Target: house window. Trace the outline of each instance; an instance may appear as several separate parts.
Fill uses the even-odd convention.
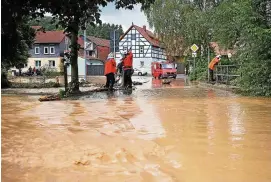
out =
[[[140,46],[140,53],[144,53],[144,46]]]
[[[141,68],[142,67],[144,67],[144,61],[140,61]]]
[[[49,54],[49,48],[48,47],[44,47],[44,54]]]
[[[40,54],[40,48],[39,47],[35,47],[35,54]]]
[[[88,51],[88,55],[94,57],[95,53],[94,51]]]
[[[53,60],[49,60],[49,67],[55,67],[55,61]]]
[[[35,67],[41,67],[41,61],[40,60],[36,60],[35,63]]]
[[[55,47],[50,47],[50,54],[55,54]]]
[[[131,34],[131,40],[136,40],[136,34]]]

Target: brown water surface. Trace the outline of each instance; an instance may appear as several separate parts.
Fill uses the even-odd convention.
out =
[[[149,182],[153,181],[208,182],[271,182],[271,99],[238,97],[228,92],[204,89],[193,87],[187,88],[181,84],[181,88],[172,88],[141,90],[136,91],[130,95],[119,93],[109,95],[100,93],[74,100],[38,103],[37,97],[15,96],[2,96],[2,181],[7,182],[11,181],[50,182],[55,181],[59,182],[120,181],[136,182],[141,181]]]

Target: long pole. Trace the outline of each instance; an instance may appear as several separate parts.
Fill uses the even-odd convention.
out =
[[[194,74],[196,80],[196,71],[195,67],[196,69],[195,60],[195,55],[194,57],[194,66],[193,70],[194,68]]]
[[[67,93],[68,89],[68,84],[67,71],[67,65],[63,60],[64,66],[63,64],[64,68],[64,83],[65,89],[65,93]]]
[[[86,57],[86,23],[85,23],[84,38],[84,63],[85,61],[84,66],[85,72],[84,76],[84,80],[86,81],[87,71],[87,66],[86,62],[87,64]]]
[[[114,30],[114,59],[116,59],[115,46],[115,41],[116,37],[115,34],[116,30]]]
[[[210,80],[210,75],[209,70],[210,56],[210,48],[208,44],[208,63],[207,67],[208,79],[208,83]]]

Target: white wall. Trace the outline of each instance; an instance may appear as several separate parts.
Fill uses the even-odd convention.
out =
[[[79,57],[78,58],[78,75],[80,76],[84,76],[86,73],[86,69],[87,69],[86,65],[91,65],[89,64],[96,65],[102,65],[104,64],[100,61],[98,60],[87,60],[85,65],[85,60],[83,58]],[[71,75],[71,67],[70,65],[67,69],[67,74],[70,75]]]
[[[79,57],[78,58],[78,75],[80,76],[81,75],[85,75],[86,70],[85,61],[83,58]],[[71,67],[70,65],[67,69],[67,74],[70,75],[71,75]]]
[[[28,66],[28,69],[31,65],[32,68],[36,67],[34,68],[39,68],[36,65],[36,61],[41,61],[41,66],[49,66],[49,61],[55,61],[55,68],[59,71],[60,71],[61,59],[60,57],[55,57],[50,58],[28,58],[27,68]]]

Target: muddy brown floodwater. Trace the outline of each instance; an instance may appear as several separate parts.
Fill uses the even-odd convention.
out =
[[[156,181],[169,182],[173,181],[186,182],[271,182],[271,99],[240,97],[228,92],[194,87],[176,86],[172,88],[135,90],[131,95],[123,93],[115,93],[111,95],[101,93],[66,101],[45,102],[41,103],[37,101],[37,97],[2,95],[2,181],[7,182],[19,181],[17,182],[83,182],[98,181],[105,182],[118,181],[137,182],[142,181],[149,182]]]

